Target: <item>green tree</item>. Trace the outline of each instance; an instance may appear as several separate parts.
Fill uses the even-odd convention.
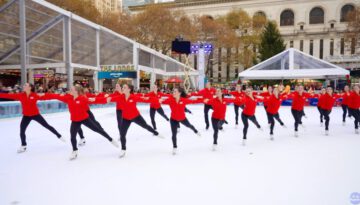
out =
[[[265,27],[263,32],[261,36],[261,41],[259,49],[259,57],[260,61],[263,61],[285,50],[286,46],[277,27],[276,23],[272,22],[269,21]]]

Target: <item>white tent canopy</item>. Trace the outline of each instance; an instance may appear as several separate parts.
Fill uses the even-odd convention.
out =
[[[285,79],[332,79],[343,78],[351,73],[345,69],[325,61],[312,56],[300,51],[293,48],[290,48],[244,71],[239,74],[240,79],[262,79],[266,80]]]

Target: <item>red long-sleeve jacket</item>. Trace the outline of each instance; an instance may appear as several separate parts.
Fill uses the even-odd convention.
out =
[[[112,97],[117,97],[124,96],[124,94],[120,93],[117,91],[115,91],[115,92],[109,95],[109,97],[114,98]],[[121,103],[116,102],[116,110],[123,110],[123,104]]]
[[[274,94],[271,94],[271,95],[265,98],[264,99],[264,103],[266,103],[267,104],[266,111],[271,114],[277,114],[281,105],[282,101],[285,100],[286,100],[287,96],[285,95],[279,95],[279,98],[276,98]]]
[[[220,120],[225,120],[226,111],[227,107],[228,104],[233,103],[234,103],[235,100],[233,99],[227,99],[223,98],[221,102],[219,98],[215,98],[213,99],[208,101],[208,104],[212,106],[213,109],[212,118]]]
[[[342,96],[342,104],[344,105],[348,105],[349,104],[349,100],[351,92],[345,92],[341,94]]]
[[[192,95],[197,96],[201,96],[205,99],[209,99],[209,100],[213,99],[216,91],[217,90],[213,88],[207,89],[209,88],[204,88],[206,89],[203,89],[196,93],[192,93]],[[204,103],[207,104],[209,103]]]
[[[293,99],[292,105],[292,109],[294,110],[301,111],[304,109],[305,102],[307,98],[311,97],[310,94],[303,92],[301,96],[298,92],[294,92],[289,95],[290,96],[288,97]]]
[[[330,111],[334,105],[335,102],[338,97],[339,96],[332,94],[334,95],[330,95],[326,93],[326,94],[320,96],[319,100],[319,102],[321,98],[321,103],[320,108],[322,108],[324,110]]]
[[[171,119],[178,121],[180,121],[185,120],[186,116],[185,115],[185,107],[187,104],[191,104],[202,103],[203,101],[203,99],[199,98],[195,100],[191,100],[186,98],[180,98],[179,102],[176,101],[174,97],[171,96],[162,102],[162,104],[166,104],[170,106],[171,112]]]
[[[67,94],[67,95],[49,94],[48,93],[49,98],[56,99],[61,101],[67,104],[70,113],[71,121],[78,122],[82,121],[88,118],[89,117],[88,112],[88,106],[89,102],[88,98],[84,95],[79,96],[76,98],[75,98],[71,95]]]
[[[229,93],[231,94],[229,95],[231,95],[238,99],[239,98],[244,97],[245,96],[244,92],[233,91]],[[238,106],[242,105],[241,101],[238,100],[233,103]]]
[[[259,94],[261,96],[265,98],[269,97],[273,94],[269,94],[271,93],[267,91],[265,92],[263,92]],[[265,107],[266,106],[268,105],[268,102],[266,101],[263,102]]]
[[[38,94],[31,92],[29,96],[24,92],[20,93],[12,94],[3,93],[0,93],[0,98],[12,99],[15,100],[20,101],[20,102],[22,106],[22,114],[25,116],[33,116],[38,115],[40,114],[39,110],[37,106],[37,101],[40,100],[47,100],[47,97],[45,96],[39,96]]]
[[[253,116],[255,113],[257,102],[260,102],[261,100],[256,98],[252,99],[248,96],[247,95],[241,99],[242,103],[243,104],[244,104],[243,114],[250,116]]]
[[[122,117],[127,120],[132,120],[140,115],[140,113],[137,108],[137,106],[136,106],[138,102],[150,102],[134,94],[131,94],[127,100],[125,97],[125,95],[121,95],[116,97],[112,97],[111,100],[111,102],[115,102],[119,104],[123,107],[122,112]]]
[[[150,107],[155,109],[159,109],[161,106],[160,101],[159,103],[159,99],[161,99],[161,97],[168,96],[169,98],[170,94],[165,94],[161,92],[156,92],[158,93],[152,92],[150,92],[145,95],[145,96],[151,98],[149,99],[150,101]]]
[[[360,107],[360,95],[354,92],[351,92],[348,103],[348,107],[352,109],[359,109]]]

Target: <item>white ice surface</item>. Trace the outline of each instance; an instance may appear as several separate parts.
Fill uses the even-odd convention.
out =
[[[101,136],[83,127],[88,145],[79,148],[78,160],[68,161],[71,150],[69,135],[69,113],[45,114],[45,119],[59,131],[67,140],[66,145],[35,122],[31,123],[27,131],[28,151],[17,155],[16,150],[20,144],[19,133],[20,118],[4,119],[0,121],[0,205],[14,204],[25,205],[110,205],[114,204],[167,205],[186,205],[190,204],[205,205],[249,205],[256,204],[293,205],[350,205],[350,193],[360,191],[360,135],[354,134],[353,120],[348,118],[346,126],[341,125],[341,108],[334,108],[331,114],[330,135],[324,136],[324,127],[319,127],[319,115],[315,107],[304,108],[308,118],[303,120],[306,129],[300,128],[300,138],[293,137],[293,120],[289,107],[281,107],[280,114],[288,128],[282,128],[276,123],[275,132],[275,141],[269,141],[269,132],[263,107],[258,107],[256,115],[265,132],[258,131],[254,125],[250,124],[247,146],[241,146],[242,130],[242,122],[237,130],[234,126],[234,113],[232,105],[228,107],[227,118],[229,124],[224,126],[225,132],[219,132],[219,149],[215,152],[211,151],[213,129],[206,131],[201,105],[188,106],[194,115],[187,114],[188,118],[202,134],[201,138],[193,134],[192,131],[182,126],[181,131],[178,135],[178,155],[172,156],[171,133],[169,123],[157,114],[158,130],[167,138],[163,140],[153,136],[148,132],[134,124],[130,127],[127,137],[127,156],[122,159],[118,158],[120,150],[115,148]],[[111,136],[118,139],[119,135],[116,122],[115,108],[93,109],[97,119]],[[147,105],[139,105],[142,114],[149,124],[150,120]],[[166,114],[170,115],[168,106],[163,106]]]

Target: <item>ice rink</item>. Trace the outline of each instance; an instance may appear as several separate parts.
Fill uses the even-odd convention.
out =
[[[289,107],[282,107],[279,114],[288,128],[283,128],[276,124],[274,141],[269,141],[269,132],[263,107],[257,107],[256,115],[264,131],[257,130],[254,125],[250,124],[247,144],[244,148],[241,144],[243,123],[235,130],[233,105],[228,107],[227,116],[229,124],[224,126],[225,131],[219,133],[219,149],[215,152],[211,151],[213,130],[206,131],[203,116],[203,107],[199,105],[192,105],[187,107],[193,111],[193,115],[187,114],[188,118],[202,134],[201,138],[183,126],[178,136],[178,156],[171,155],[172,147],[170,125],[160,115],[156,115],[159,132],[167,138],[161,139],[153,136],[145,130],[134,124],[130,127],[127,137],[127,156],[122,159],[118,158],[120,150],[115,148],[101,136],[83,127],[87,142],[86,147],[80,147],[78,159],[74,161],[68,161],[71,150],[69,131],[70,122],[68,113],[45,114],[45,119],[59,131],[67,140],[66,145],[35,122],[31,123],[27,131],[28,151],[18,155],[16,151],[20,144],[19,133],[20,117],[0,120],[1,137],[0,148],[0,205],[16,204],[23,205],[100,205],[124,204],[155,205],[241,205],[265,204],[278,205],[351,205],[350,198],[351,193],[360,191],[360,136],[354,133],[353,119],[347,118],[347,124],[343,126],[341,120],[342,108],[334,108],[331,114],[330,135],[324,136],[324,127],[320,127],[318,111],[313,107],[305,107],[308,119],[302,119],[306,129],[300,127],[300,138],[295,138],[293,132],[293,120]],[[93,109],[97,119],[112,137],[118,139],[119,135],[116,122],[115,108]],[[142,114],[148,123],[150,122],[148,105],[139,105]],[[163,106],[166,114],[170,115],[168,106]]]

